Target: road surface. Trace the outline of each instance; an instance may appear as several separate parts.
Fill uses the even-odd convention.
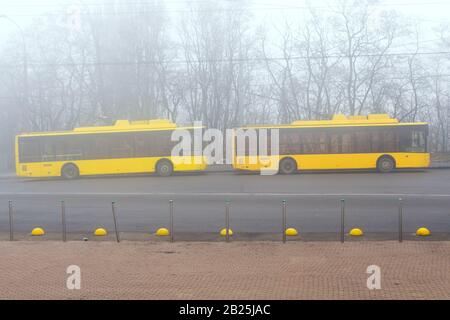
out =
[[[68,232],[90,232],[99,225],[112,230],[111,202],[116,201],[119,229],[125,232],[153,232],[156,228],[168,225],[169,199],[174,199],[175,230],[179,233],[215,232],[224,226],[225,199],[231,200],[230,217],[231,228],[238,233],[278,233],[281,226],[281,200],[287,200],[287,225],[298,228],[303,233],[331,233],[339,231],[340,217],[340,199],[345,198],[346,229],[356,226],[363,228],[366,233],[381,232],[396,234],[398,227],[397,198],[403,197],[404,231],[410,233],[423,224],[435,232],[450,232],[450,169],[402,171],[389,174],[371,172],[305,173],[289,176],[262,176],[254,174],[238,174],[231,172],[212,172],[205,174],[184,174],[166,178],[151,175],[95,177],[69,181],[54,179],[31,180],[6,177],[0,178],[0,232],[9,231],[8,200],[13,200],[14,230],[28,233],[32,227],[41,226],[50,232],[60,232],[60,201],[65,200]]]

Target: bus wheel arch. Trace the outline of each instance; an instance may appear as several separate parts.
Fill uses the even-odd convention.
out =
[[[393,171],[396,167],[396,163],[395,158],[390,155],[386,154],[379,157],[376,164],[377,170],[382,173],[387,173]]]
[[[298,171],[298,165],[296,160],[291,157],[285,157],[279,161],[279,173],[282,174],[292,174]]]
[[[62,166],[61,171],[61,177],[65,179],[75,179],[79,177],[80,176],[80,172],[78,167],[76,164],[72,163],[66,163]]]
[[[163,177],[172,175],[174,168],[173,163],[168,159],[165,158],[158,160],[155,166],[155,171],[158,175]]]

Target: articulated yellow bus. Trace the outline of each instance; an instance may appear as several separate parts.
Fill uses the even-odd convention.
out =
[[[178,127],[169,120],[157,119],[158,120],[136,121],[119,120],[112,126],[82,127],[70,131],[37,133],[29,133],[16,136],[15,149],[17,175],[27,177],[56,177],[60,176],[67,179],[72,179],[85,175],[144,173],[156,172],[159,176],[169,176],[174,171],[197,171],[206,169],[206,161],[202,156],[182,155],[175,157],[171,156],[172,147],[178,142],[171,141],[171,136],[174,130],[193,130],[195,127]]]
[[[347,116],[338,114],[333,116],[332,120],[310,121],[295,121],[291,124],[270,126],[254,126],[239,128],[244,131],[250,128],[255,129],[279,129],[279,151],[277,156],[266,153],[260,156],[257,151],[250,151],[249,143],[242,143],[240,148],[234,137],[233,158],[233,168],[240,170],[260,171],[271,165],[270,161],[278,161],[277,166],[279,173],[289,174],[302,170],[376,169],[380,172],[389,172],[397,168],[423,168],[429,166],[430,156],[427,150],[427,141],[428,127],[427,123],[401,123],[396,119],[391,118],[386,114],[373,114],[366,116]],[[269,161],[261,161],[263,157],[269,159]],[[270,138],[267,143],[270,152]]]

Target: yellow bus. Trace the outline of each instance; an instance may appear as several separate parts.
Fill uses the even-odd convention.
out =
[[[252,126],[240,128],[243,132],[248,129],[278,129],[279,137],[279,150],[278,155],[272,155],[265,153],[259,157],[258,151],[251,153],[248,142],[241,143],[240,148],[234,137],[234,142],[232,162],[235,169],[242,170],[259,171],[270,165],[270,161],[263,162],[261,157],[274,161],[278,161],[278,172],[282,174],[290,174],[303,170],[369,169],[376,169],[380,172],[390,172],[397,168],[423,168],[429,166],[430,156],[427,150],[427,144],[428,124],[423,122],[413,123],[402,123],[386,114],[373,114],[366,116],[347,116],[339,114],[333,116],[332,120],[308,121],[296,121],[286,125],[264,126]],[[270,151],[270,138],[267,143]]]
[[[60,177],[71,179],[86,175],[120,174],[135,173],[156,173],[161,176],[169,176],[175,171],[200,171],[206,169],[206,160],[201,156],[184,155],[177,156],[175,160],[171,155],[172,148],[177,142],[171,141],[171,136],[174,130],[193,130],[195,127],[179,127],[169,120],[161,119],[137,121],[119,120],[113,126],[79,127],[71,131],[30,133],[18,135],[15,142],[16,174],[23,177]]]

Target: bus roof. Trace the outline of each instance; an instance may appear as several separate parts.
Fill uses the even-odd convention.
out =
[[[178,127],[175,123],[170,120],[166,119],[153,119],[149,120],[141,120],[137,121],[121,120],[117,120],[114,125],[106,126],[77,127],[72,130],[60,131],[38,132],[33,132],[23,133],[17,136],[30,136],[53,135],[83,134],[92,133],[111,133],[116,132],[139,131],[149,131],[183,129],[188,129],[201,128],[199,127]]]
[[[394,118],[390,118],[388,114],[370,114],[366,116],[362,115],[352,116],[346,116],[342,114],[334,114],[331,120],[300,120],[294,121],[290,124],[270,125],[253,125],[242,127],[245,128],[290,128],[313,127],[325,127],[348,126],[381,126],[392,125],[396,126],[411,125],[427,125],[427,123],[425,122],[403,123]]]

